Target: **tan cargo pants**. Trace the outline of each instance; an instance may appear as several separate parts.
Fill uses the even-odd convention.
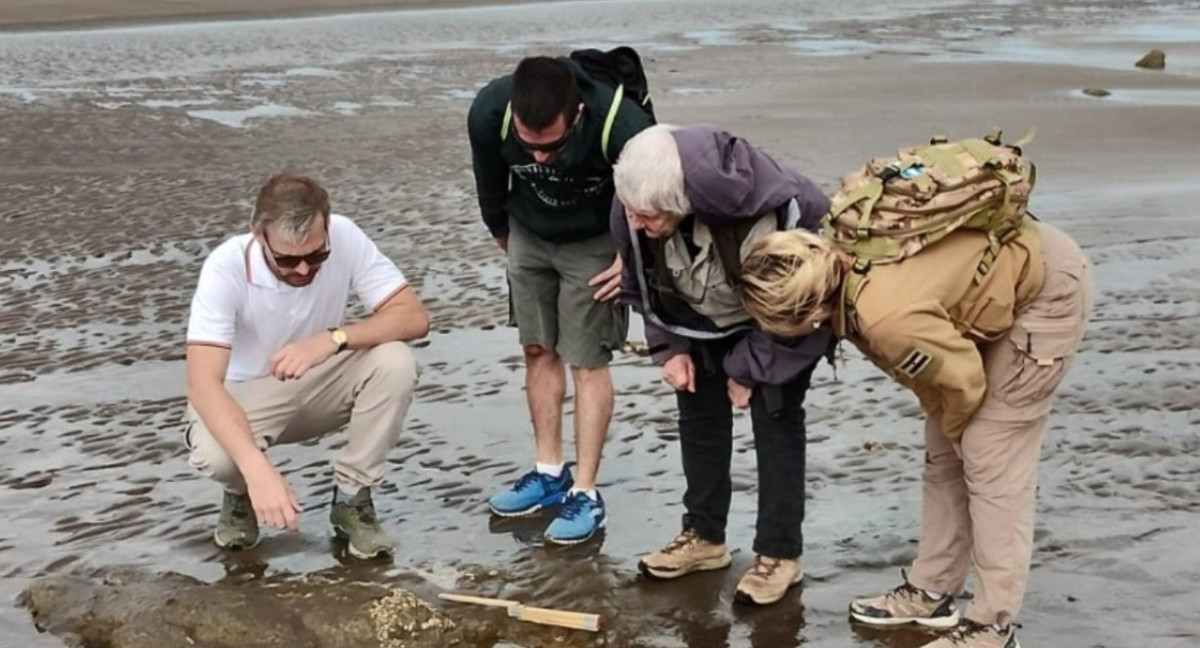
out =
[[[348,440],[335,462],[335,481],[344,495],[353,496],[363,487],[376,486],[382,479],[387,455],[397,442],[405,414],[412,401],[419,370],[416,360],[408,346],[400,342],[390,342],[373,348],[337,354],[296,381],[282,381],[270,376],[248,381],[226,383],[226,388],[244,410],[257,443],[262,451],[273,445],[296,443],[322,436],[347,424]],[[185,442],[190,451],[189,463],[203,474],[215,480],[229,492],[246,493],[246,485],[238,469],[189,404]]]
[[[1092,308],[1093,289],[1089,262],[1075,243],[1061,231],[1039,223],[1043,239],[1045,279],[1041,292],[1028,307],[1019,313],[1007,337],[981,346],[987,381],[987,393],[980,408],[963,433],[960,459],[934,419],[926,420],[926,460],[923,482],[923,519],[918,553],[909,582],[926,590],[956,594],[962,592],[970,566],[976,571],[975,596],[965,615],[978,623],[1008,623],[1018,618],[1031,565],[1037,467],[1044,431],[1054,394],[1078,348]]]

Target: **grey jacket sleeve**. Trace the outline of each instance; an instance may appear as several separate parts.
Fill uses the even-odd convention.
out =
[[[772,335],[757,328],[737,343],[724,358],[723,365],[726,374],[741,384],[749,387],[761,383],[775,385],[787,383],[830,352],[835,339],[829,326],[823,326],[807,336],[796,338],[783,338]]]

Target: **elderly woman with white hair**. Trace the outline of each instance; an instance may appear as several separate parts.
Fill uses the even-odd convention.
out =
[[[638,568],[647,576],[670,580],[696,571],[726,568],[732,561],[724,537],[731,498],[732,408],[750,409],[758,466],[758,512],[754,547],[756,562],[738,583],[735,601],[766,605],[781,600],[789,588],[803,579],[802,541],[805,495],[805,397],[816,362],[832,350],[829,330],[809,330],[798,336],[774,336],[757,327],[742,304],[738,274],[742,260],[754,242],[772,232],[798,227],[815,228],[828,207],[828,199],[810,180],[786,168],[744,140],[709,126],[655,125],[628,141],[614,168],[615,198],[611,222],[623,262],[623,298],[642,314],[653,361],[662,367],[663,380],[676,390],[682,459],[686,482],[682,531],[660,550],[642,557]]]
[[[900,586],[882,595],[853,601],[849,614],[860,623],[881,626],[911,624],[954,630],[926,648],[1017,648],[1015,629],[1030,570],[1037,466],[1051,402],[1084,333],[1093,300],[1089,263],[1074,241],[1054,227],[1025,218],[1016,237],[996,250],[986,231],[959,229],[900,262],[862,266],[829,239],[802,232],[775,233],[757,242],[743,264],[745,306],[762,328],[783,336],[831,326],[837,336],[851,341],[874,363],[918,396],[925,415],[926,452],[923,481],[923,516],[916,560]],[[975,597],[962,616],[953,600],[963,589],[970,567],[976,572]],[[980,276],[981,260],[994,252],[990,267]]]

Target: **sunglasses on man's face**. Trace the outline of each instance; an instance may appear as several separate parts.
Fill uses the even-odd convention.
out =
[[[264,242],[268,251],[272,256],[274,263],[279,267],[285,269],[292,269],[300,265],[302,262],[311,267],[319,265],[327,260],[332,252],[327,238],[323,249],[304,255],[282,255],[275,252],[270,243],[265,230],[262,233]]]
[[[536,152],[545,153],[555,153],[564,148],[580,121],[581,113],[577,112],[571,119],[565,120],[571,124],[564,132],[561,137],[551,142],[537,144],[528,142],[521,138],[519,132],[514,131],[514,135],[518,144],[522,149],[531,154]]]

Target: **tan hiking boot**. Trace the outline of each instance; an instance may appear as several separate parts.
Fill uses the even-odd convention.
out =
[[[259,528],[256,516],[248,495],[225,492],[217,525],[213,536],[215,544],[220,548],[232,550],[248,549],[253,547],[259,542]]]
[[[694,529],[685,530],[660,550],[645,556],[638,563],[639,570],[647,576],[662,579],[677,578],[696,571],[718,570],[727,567],[731,562],[732,558],[725,544],[718,544],[701,539]]]
[[[348,551],[355,558],[366,560],[394,553],[395,544],[383,531],[377,520],[369,488],[361,488],[355,496],[344,502],[335,502],[331,507],[330,521],[337,536],[346,540]]]
[[[1006,628],[1000,631],[991,625],[984,625],[964,619],[953,632],[923,646],[922,648],[1020,648],[1015,635],[1015,624],[1011,624]]]
[[[804,574],[802,556],[795,559],[776,558],[758,555],[752,568],[742,578],[736,587],[735,601],[746,604],[769,605],[782,599],[790,587],[801,582]]]
[[[888,626],[915,623],[927,627],[949,629],[959,624],[960,615],[953,597],[949,594],[944,594],[939,598],[930,597],[926,592],[910,584],[905,571],[901,570],[904,583],[886,594],[874,597],[858,599],[850,604],[850,615],[857,621],[871,625]]]

